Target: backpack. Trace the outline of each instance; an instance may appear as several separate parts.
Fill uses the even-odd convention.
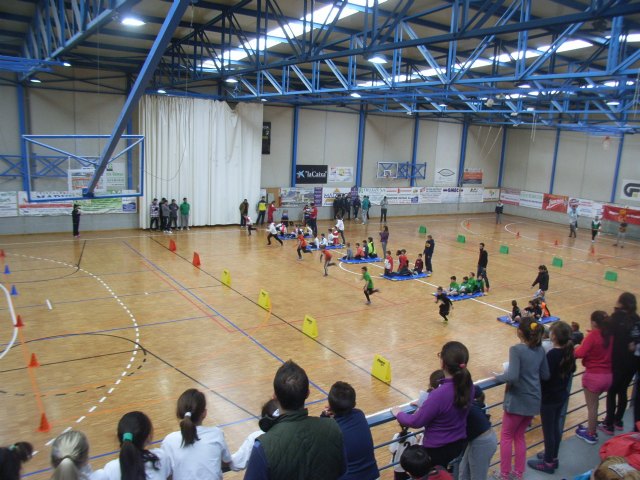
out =
[[[611,456],[617,456],[624,457],[631,466],[640,470],[640,432],[633,432],[616,436],[606,441],[602,446],[599,453],[602,460]],[[640,422],[636,422],[636,428],[640,428]]]

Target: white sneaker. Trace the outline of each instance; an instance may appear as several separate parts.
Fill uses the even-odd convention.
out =
[[[188,227],[185,228],[188,230],[190,230],[190,228]]]

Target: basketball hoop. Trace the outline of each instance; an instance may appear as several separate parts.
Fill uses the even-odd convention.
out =
[[[611,143],[611,140],[609,136],[605,136],[602,142],[602,146],[603,150],[608,151],[610,147]]]

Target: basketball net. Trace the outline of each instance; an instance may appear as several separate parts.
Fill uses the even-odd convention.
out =
[[[608,151],[610,147],[611,143],[611,140],[609,136],[605,136],[605,137],[602,142],[602,146],[603,150]]]

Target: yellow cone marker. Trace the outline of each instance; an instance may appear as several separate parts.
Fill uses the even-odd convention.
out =
[[[371,375],[386,383],[391,383],[391,366],[389,361],[380,355],[376,354],[374,358],[372,366]]]
[[[270,310],[271,308],[271,303],[269,293],[262,289],[261,288],[259,295],[258,301],[258,305],[266,310]]]
[[[305,315],[303,323],[303,327],[302,329],[303,333],[312,338],[316,338],[318,336],[318,332],[317,323],[315,319],[309,315]]]
[[[231,278],[229,270],[225,269],[222,271],[222,275],[221,282],[225,285],[229,287],[231,287]]]

